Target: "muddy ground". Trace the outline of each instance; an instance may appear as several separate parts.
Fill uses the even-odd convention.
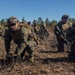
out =
[[[21,63],[17,62],[15,62],[15,65],[14,63],[12,70],[11,67],[6,65],[8,67],[6,67],[2,65],[0,65],[0,75],[75,75],[75,62],[71,61],[68,60],[68,54],[70,51],[69,47],[68,49],[66,44],[65,47],[65,52],[61,53],[63,52],[57,52],[57,43],[55,35],[52,33],[50,33],[50,37],[46,40],[41,40],[41,42],[40,40],[41,44],[36,46],[35,49],[35,55],[34,59],[35,57],[35,62],[33,63],[26,61],[22,61]],[[4,39],[2,38],[0,38],[0,59],[5,59],[6,54],[4,44]],[[12,41],[11,48],[12,50],[15,49],[15,45]],[[10,64],[11,66],[13,65],[11,64]]]

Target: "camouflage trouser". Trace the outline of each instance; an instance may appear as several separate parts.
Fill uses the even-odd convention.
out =
[[[45,34],[46,33],[42,30],[40,30],[39,33],[39,37],[42,39],[46,39]]]
[[[36,42],[34,41],[29,41],[28,44],[24,50],[21,54],[21,59],[23,57],[26,51],[28,52],[29,56],[29,58],[33,56],[34,54],[34,49],[36,45]]]
[[[59,52],[64,52],[64,42],[61,38],[60,40],[58,36],[57,38],[58,46],[57,45],[58,49]]]
[[[70,58],[75,58],[75,40],[71,46],[71,51],[68,56]]]
[[[42,29],[40,30],[39,31],[39,36],[41,39],[46,40],[48,38],[49,34],[47,31],[47,30]]]

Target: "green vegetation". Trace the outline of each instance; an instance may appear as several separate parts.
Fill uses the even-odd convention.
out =
[[[55,20],[50,21],[47,17],[45,20],[45,21],[40,17],[36,20],[34,19],[32,23],[32,26],[34,22],[38,23],[36,24],[39,25],[44,22],[45,22],[48,27],[54,27],[57,23],[57,21]],[[0,25],[2,25],[6,27],[7,25],[7,18],[5,19],[0,20]],[[75,18],[71,18],[70,16],[69,21],[70,22],[72,23],[75,22]],[[22,22],[27,22],[24,17],[23,17],[21,21]]]

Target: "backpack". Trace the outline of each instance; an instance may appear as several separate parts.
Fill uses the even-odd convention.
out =
[[[35,34],[33,30],[32,26],[31,26],[26,23],[22,24],[20,24],[18,25],[23,26],[27,28],[29,33],[28,38],[29,41],[32,40],[36,41],[37,45],[39,43],[38,40],[38,39]]]

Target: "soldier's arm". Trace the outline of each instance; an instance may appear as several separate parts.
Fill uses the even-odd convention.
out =
[[[17,49],[18,55],[20,55],[23,51],[25,48],[27,44],[28,36],[28,32],[27,28],[23,28],[21,29],[20,40],[20,45],[18,45],[16,49]]]
[[[55,35],[59,35],[61,32],[59,27],[58,26],[57,24],[54,28],[54,31]]]
[[[12,39],[10,33],[9,29],[8,31],[7,29],[5,32],[5,47],[7,54],[9,53],[10,45],[10,43]]]
[[[45,32],[49,35],[51,34],[49,33],[47,28],[45,28]]]

